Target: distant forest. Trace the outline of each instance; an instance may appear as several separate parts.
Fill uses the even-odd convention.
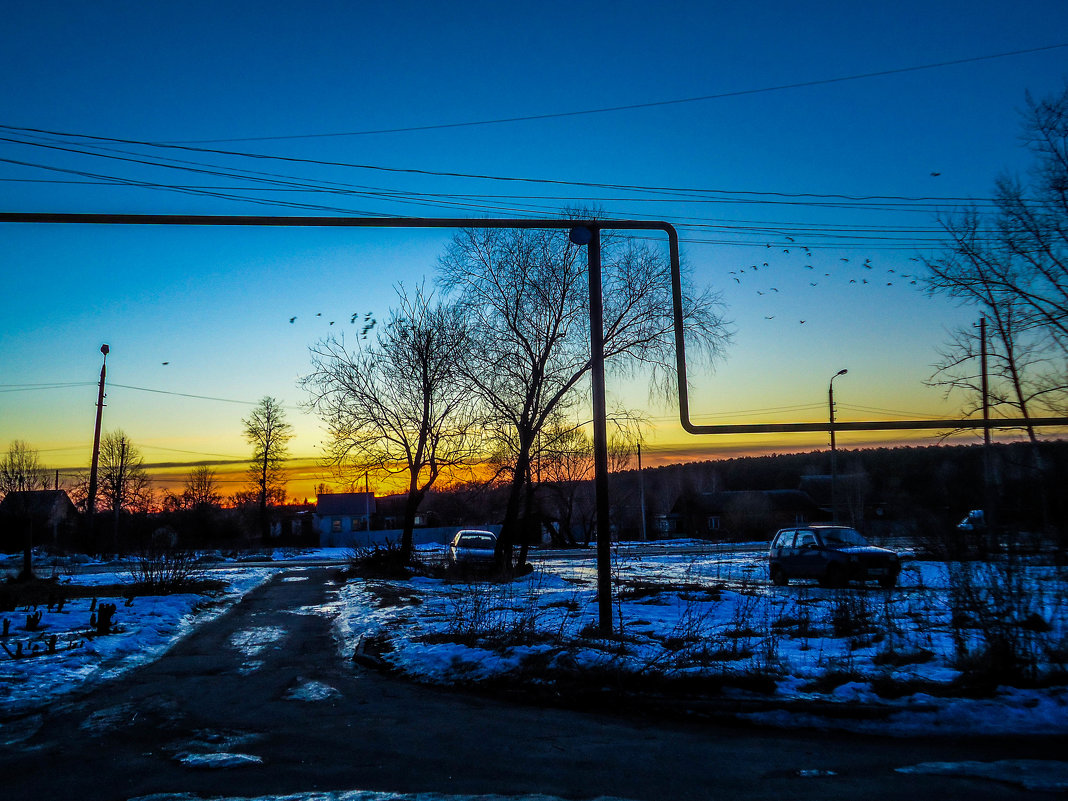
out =
[[[848,503],[859,528],[878,525],[902,534],[933,537],[950,531],[971,510],[990,507],[999,522],[1028,531],[1045,531],[1062,537],[1068,529],[1068,441],[1041,441],[1036,447],[1024,441],[990,446],[990,496],[984,486],[983,445],[903,447],[839,450],[837,456],[840,504]],[[697,495],[730,491],[796,490],[806,485],[828,487],[831,468],[830,450],[803,453],[734,458],[646,468],[643,472],[647,533],[653,538],[657,516],[668,515]],[[441,523],[492,523],[500,501],[495,490],[457,487],[432,493],[424,507]],[[637,470],[625,470],[610,476],[610,501],[617,536],[628,540],[640,536],[639,480]],[[575,488],[570,500],[572,526],[579,531],[592,522],[592,481]],[[547,520],[561,520],[559,487],[538,486],[534,493],[534,505]],[[813,499],[825,507],[829,500],[814,492]],[[707,537],[708,532],[686,532]]]

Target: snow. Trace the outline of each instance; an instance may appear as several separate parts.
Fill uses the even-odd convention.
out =
[[[253,798],[222,798],[206,799],[202,796],[182,793],[165,793],[133,798],[129,801],[565,801],[559,797],[540,794],[508,795],[491,794],[487,795],[456,795],[432,792],[414,794],[355,790],[338,792],[314,792],[282,795],[260,796]],[[627,801],[616,797],[601,796],[593,801]]]
[[[952,683],[962,676],[955,666],[961,635],[970,651],[980,646],[975,631],[956,632],[950,624],[950,565],[932,562],[906,562],[898,589],[887,591],[873,587],[830,590],[811,585],[771,586],[766,577],[766,556],[760,551],[638,555],[626,548],[616,548],[612,568],[617,595],[613,600],[613,638],[597,634],[596,566],[592,557],[537,562],[534,574],[509,583],[457,583],[425,578],[402,582],[352,582],[339,589],[335,623],[343,654],[352,654],[363,642],[378,640],[382,659],[393,669],[419,682],[463,685],[505,676],[542,677],[546,668],[580,673],[619,672],[662,677],[745,677],[756,673],[774,676],[781,709],[744,713],[742,717],[773,726],[833,728],[906,737],[918,734],[1062,734],[1068,732],[1068,687],[1029,689],[1002,687],[988,698],[958,697]],[[1068,627],[1064,576],[1053,567],[1027,566],[1020,569],[1027,602],[1052,628],[1048,643],[1063,643]],[[868,710],[869,714],[821,717],[805,707],[811,701]]]
[[[88,689],[143,664],[152,662],[197,626],[216,618],[249,591],[270,578],[272,572],[263,569],[213,571],[212,576],[227,583],[227,590],[215,595],[177,594],[164,596],[134,597],[129,606],[120,598],[101,598],[100,602],[116,602],[116,633],[104,636],[91,636],[89,627],[94,599],[77,599],[66,602],[61,609],[38,606],[42,616],[36,632],[24,631],[23,623],[27,610],[0,614],[12,620],[10,636],[1,641],[13,650],[22,641],[25,652],[42,654],[33,658],[11,659],[0,653],[0,711],[7,714],[38,707],[45,701]],[[130,579],[127,572],[78,575],[68,580],[87,586],[120,584]],[[46,655],[47,637],[57,636],[56,654]]]
[[[262,764],[263,759],[259,756],[237,753],[215,752],[213,753],[189,753],[180,755],[177,760],[185,765],[193,767],[220,768],[227,768],[255,764]]]
[[[897,768],[897,772],[905,773],[942,775],[985,778],[1021,786],[1025,789],[1033,791],[1062,792],[1068,789],[1068,763],[1057,761],[1033,760],[1020,759],[991,762],[965,761],[959,762],[933,762]]]
[[[318,702],[341,697],[341,693],[335,688],[327,684],[313,680],[309,681],[300,680],[300,684],[288,691],[284,697],[288,700],[293,700],[307,702]]]
[[[934,562],[906,562],[899,589],[856,588],[835,591],[802,584],[774,588],[766,579],[766,560],[762,551],[674,553],[666,545],[653,549],[614,548],[613,637],[603,637],[597,632],[596,567],[592,554],[537,561],[533,574],[509,583],[462,583],[433,579],[351,581],[332,591],[324,605],[290,611],[325,615],[333,624],[340,654],[347,658],[360,648],[414,681],[463,685],[507,676],[547,682],[553,674],[586,675],[624,671],[647,676],[731,678],[763,672],[775,678],[775,704],[764,703],[742,716],[765,725],[840,729],[905,737],[920,734],[1068,734],[1068,689],[1053,682],[1034,688],[1001,687],[987,698],[959,697],[952,685],[960,676],[949,592],[952,566]],[[23,631],[24,610],[5,615],[13,620],[7,646],[18,640],[43,652],[49,634],[57,634],[57,653],[13,660],[0,652],[0,713],[10,719],[155,659],[197,626],[218,616],[250,590],[281,571],[283,580],[307,580],[306,576],[284,574],[314,560],[348,555],[345,549],[276,553],[271,568],[227,566],[210,572],[229,586],[216,596],[180,595],[135,598],[131,606],[118,605],[116,634],[88,637],[90,599],[66,602],[62,610],[43,608],[39,632]],[[1068,628],[1064,573],[1037,564],[1020,569],[1028,605],[1050,625],[1049,642],[1064,644]],[[249,627],[235,634],[230,644],[242,654],[244,672],[259,669],[265,649],[278,647],[285,631],[276,627]],[[291,700],[313,703],[335,698],[334,687],[301,680],[288,693]],[[91,586],[119,583],[122,572],[102,572],[63,579]],[[0,725],[0,741],[16,741],[34,728],[25,719]],[[812,701],[871,711],[845,717],[818,715]],[[424,560],[442,559],[442,547],[420,549]],[[108,728],[107,709],[91,725]],[[747,697],[727,684],[730,697]],[[888,682],[901,691],[885,693]]]

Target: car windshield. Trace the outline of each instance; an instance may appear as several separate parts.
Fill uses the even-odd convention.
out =
[[[459,539],[458,546],[463,547],[481,549],[488,549],[493,548],[495,544],[493,537],[486,535],[464,535]]]
[[[864,546],[868,545],[867,541],[856,531],[850,528],[833,528],[820,530],[820,535],[826,547],[835,548],[858,546]]]

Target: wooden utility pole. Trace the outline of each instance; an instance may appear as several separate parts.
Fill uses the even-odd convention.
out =
[[[106,359],[110,349],[107,344],[103,344],[99,350],[103,355],[103,361],[100,373],[93,449],[90,473],[88,494],[86,511],[90,537],[92,540],[98,479],[98,466],[102,416],[105,393]]]

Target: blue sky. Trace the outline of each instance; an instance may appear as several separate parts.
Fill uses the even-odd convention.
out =
[[[978,315],[924,295],[906,279],[936,237],[937,217],[989,194],[996,175],[1026,169],[1017,116],[1027,91],[1048,96],[1068,79],[1068,48],[772,91],[760,91],[1068,43],[1068,5],[1062,2],[851,3],[651,4],[213,3],[41,3],[7,8],[0,36],[0,126],[0,178],[0,210],[212,214],[311,213],[314,205],[367,215],[548,215],[565,205],[595,204],[614,215],[659,218],[678,223],[695,280],[722,290],[737,335],[717,373],[697,376],[692,412],[710,420],[822,419],[828,376],[847,366],[836,385],[842,418],[868,419],[880,410],[952,417],[958,405],[923,385],[946,329]],[[42,450],[44,461],[65,468],[87,463],[101,341],[112,345],[105,427],[126,429],[151,463],[243,456],[239,422],[249,406],[148,392],[154,390],[249,402],[269,393],[285,400],[300,428],[294,452],[312,458],[319,440],[314,421],[301,412],[295,379],[307,369],[307,346],[368,310],[384,316],[395,284],[431,276],[447,233],[8,227],[0,228],[0,262],[8,308],[0,334],[0,443],[21,437]],[[462,178],[309,164],[55,136],[19,128],[382,167],[673,190],[657,191]],[[648,447],[667,458],[691,447],[663,406],[649,405],[640,379],[610,381],[610,391],[658,422]],[[570,112],[740,92],[716,99],[529,121],[363,135],[336,135]],[[703,449],[819,447],[816,437],[692,442]],[[237,169],[290,183],[285,192],[234,178]],[[163,158],[196,162],[198,173],[135,163]],[[185,186],[186,192],[113,184],[115,180]],[[356,193],[308,192],[311,181]],[[31,383],[71,383],[79,386],[31,390]],[[865,203],[837,196],[885,198]]]

